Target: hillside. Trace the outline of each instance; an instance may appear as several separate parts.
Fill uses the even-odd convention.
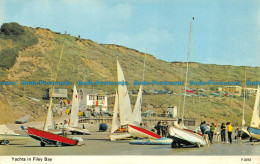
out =
[[[33,120],[42,120],[45,115],[46,105],[47,101],[42,100],[38,103],[27,98],[30,97],[40,99],[45,95],[46,91],[50,86],[39,85],[35,86],[25,86],[21,85],[21,80],[30,81],[52,81],[56,72],[63,43],[64,45],[64,51],[58,76],[56,81],[69,81],[73,83],[79,80],[84,81],[116,81],[116,60],[118,59],[124,72],[126,80],[129,84],[128,89],[137,91],[139,87],[132,84],[134,80],[142,80],[144,53],[139,51],[118,45],[104,44],[99,44],[93,41],[72,36],[68,34],[62,34],[46,29],[25,27],[15,23],[7,23],[2,25],[0,36],[0,81],[8,82],[13,81],[15,85],[0,86],[0,124],[11,122],[22,115],[29,114]],[[221,122],[231,120],[237,123],[241,123],[241,117],[243,98],[235,98],[201,97],[200,101],[197,97],[188,97],[186,103],[186,117],[199,118],[198,106],[200,105],[200,118],[203,119]],[[189,63],[189,70],[188,81],[192,80],[197,81],[239,81],[243,87],[244,75],[244,67],[238,66],[207,64]],[[168,62],[156,59],[153,55],[147,54],[146,62],[145,81],[184,81],[186,65],[179,62]],[[145,95],[143,103],[145,112],[147,105],[161,113],[165,106],[172,106],[182,104],[179,96],[167,94],[168,95]],[[247,67],[247,80],[255,81],[260,79],[260,67]],[[146,90],[154,89],[159,90],[174,90],[175,93],[180,93],[180,86],[158,85],[150,85],[143,88]],[[250,121],[254,100],[254,96],[247,97],[246,114],[246,123]],[[115,86],[102,86],[99,85],[94,87],[110,93],[115,93]],[[217,86],[209,85],[198,87],[209,91]],[[62,86],[63,88],[72,89],[72,86]],[[135,97],[131,95],[133,105],[135,101]],[[113,96],[108,101],[113,103]],[[85,86],[85,88],[93,88],[93,86]],[[196,87],[187,85],[190,88],[198,88]],[[79,88],[83,86],[76,86]]]

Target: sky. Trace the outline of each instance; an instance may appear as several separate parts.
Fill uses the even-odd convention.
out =
[[[99,43],[122,45],[143,52],[147,49],[147,53],[151,54],[157,58],[170,62],[175,61],[187,61],[188,48],[191,22],[192,22],[190,61],[208,64],[233,65],[242,66],[260,66],[260,0],[156,0],[52,0],[0,0],[0,24],[11,22],[16,22],[24,26],[48,28],[55,32],[68,33],[74,36],[80,36],[85,39],[89,39]]]

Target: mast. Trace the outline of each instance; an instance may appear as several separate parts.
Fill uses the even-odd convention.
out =
[[[182,88],[182,85],[180,85],[180,86],[179,90],[180,88],[179,95],[179,104],[178,108],[181,109],[181,94],[182,90],[181,92]],[[183,61],[182,59],[180,70],[181,68],[181,72],[180,81],[182,81],[183,67]]]
[[[146,58],[147,48],[146,49],[144,58],[144,62],[143,75],[143,80],[144,82],[145,69]]]
[[[134,108],[132,117],[132,121],[131,124],[136,126],[140,126],[140,124],[142,121],[141,113],[142,103],[142,97],[143,85],[140,85],[137,97]],[[145,66],[146,54],[145,52],[144,58],[144,62],[143,77],[143,82],[144,80]]]
[[[120,112],[119,100],[120,102],[119,97],[120,96],[118,90],[119,92],[119,85],[117,85],[117,89],[118,101],[118,106],[119,120],[119,124],[121,127],[122,123],[121,125]],[[118,55],[117,58],[117,81],[119,82],[118,76],[119,70],[118,59]]]
[[[185,105],[186,91],[187,85],[188,71],[189,56],[190,54],[190,46],[191,36],[192,26],[192,22],[191,20],[190,31],[189,41],[188,52],[187,62],[186,77],[185,83],[184,96],[183,106],[182,121],[184,125],[184,115]],[[194,21],[194,16],[193,19]]]
[[[242,128],[245,124],[244,115],[245,106],[246,96],[246,88],[247,90],[246,85],[246,65],[245,68],[245,75],[244,88],[244,95],[243,106],[242,119]]]
[[[54,85],[51,86],[52,91],[50,99],[50,101],[48,109],[47,114],[44,125],[43,130],[46,128],[47,119],[51,109],[52,102],[52,98],[54,91]],[[54,81],[58,80],[57,79],[58,74],[60,66],[62,56],[64,48],[64,43],[63,41],[62,49],[60,55],[59,63],[58,64],[57,71]]]

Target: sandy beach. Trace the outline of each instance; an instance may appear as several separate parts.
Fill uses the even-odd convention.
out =
[[[116,141],[112,142],[109,137],[110,133],[109,130],[106,132],[98,132],[98,124],[85,124],[92,134],[90,135],[77,135],[77,136],[82,138],[84,144],[80,146],[71,146],[55,147],[51,146],[41,147],[40,142],[31,138],[27,140],[21,141],[11,141],[9,145],[0,145],[0,155],[4,156],[17,155],[154,155],[158,156],[167,155],[215,155],[227,156],[232,155],[259,155],[260,149],[260,145],[254,145],[246,140],[239,144],[235,139],[233,144],[223,143],[214,141],[214,144],[210,144],[209,148],[205,147],[197,148],[186,147],[182,148],[171,148],[171,145],[130,145],[128,140]],[[20,134],[25,135],[27,134],[20,129],[20,125],[14,124],[7,124],[8,128],[15,129],[15,131]],[[33,126],[37,128],[41,128],[44,122],[30,122],[25,124],[25,126]],[[64,117],[56,121],[58,122],[64,119]],[[70,135],[67,137],[74,137],[75,135]],[[110,124],[109,127],[110,130]]]

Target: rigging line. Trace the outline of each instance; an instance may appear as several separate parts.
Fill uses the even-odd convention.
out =
[[[144,58],[144,62],[143,75],[143,80],[144,82],[145,69],[146,59],[147,47],[146,49]]]

